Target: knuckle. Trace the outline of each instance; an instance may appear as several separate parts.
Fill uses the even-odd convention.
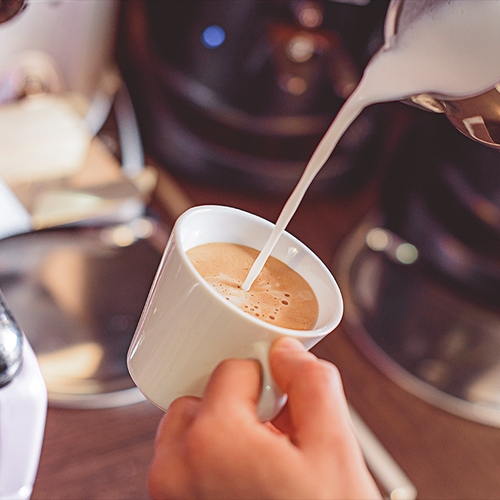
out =
[[[185,445],[186,455],[193,466],[198,469],[206,467],[214,467],[221,459],[234,451],[235,437],[231,426],[224,425],[224,423],[218,416],[205,414],[196,419],[186,436]]]
[[[342,379],[340,371],[337,366],[332,363],[325,360],[319,360],[325,372],[325,374],[330,380],[330,381],[340,385],[342,385]]]
[[[187,434],[185,443],[188,456],[192,457],[203,458],[210,454],[214,449],[216,442],[215,435],[215,431],[218,427],[207,418],[205,417],[199,417],[193,424]]]
[[[174,420],[178,420],[187,421],[195,416],[199,408],[200,403],[200,399],[192,396],[183,396],[173,401],[170,405],[165,415],[164,419],[169,421]]]
[[[303,363],[300,369],[301,376],[296,382],[299,390],[308,392],[309,394],[314,393],[319,397],[323,398],[327,395],[336,399],[343,395],[343,385],[339,369],[333,364],[327,361],[315,358],[311,358]]]
[[[165,415],[166,418],[171,418],[184,415],[185,414],[187,409],[186,406],[186,398],[185,400],[184,396],[173,401],[168,408]]]
[[[330,383],[341,384],[341,377],[339,369],[335,365],[330,362],[320,359],[311,357],[307,359],[304,364],[303,371],[304,374],[311,379],[319,381],[329,381]]]

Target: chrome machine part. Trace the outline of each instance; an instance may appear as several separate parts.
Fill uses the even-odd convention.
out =
[[[113,58],[115,43],[116,24],[119,4],[118,0],[88,0],[84,2],[63,1],[34,1],[2,0],[0,4],[0,15],[3,10],[13,13],[18,8],[26,7],[23,12],[0,25],[0,82],[19,85],[20,79],[24,78],[24,84],[33,89],[38,86],[55,90],[60,86],[66,90],[79,93],[91,101],[102,85],[102,79],[114,64]],[[17,87],[13,90],[24,92]]]
[[[26,6],[26,0],[2,0],[0,3],[0,23],[3,23],[9,21],[19,14]]]
[[[78,408],[97,408],[119,406],[144,400],[129,376],[126,364],[126,353],[156,271],[166,239],[166,233],[152,219],[140,218],[129,223],[97,228],[70,228],[39,231],[13,237],[0,241],[0,286],[10,307],[34,349],[47,387],[50,405]]]
[[[500,149],[500,83],[492,88],[478,95],[466,98],[458,99],[442,99],[425,94],[412,96],[410,100],[414,104],[429,111],[444,113],[453,125],[461,132],[468,137],[476,141],[496,149]]]
[[[345,324],[350,336],[367,358],[384,373],[407,391],[436,406],[467,419],[500,427],[500,357],[500,339],[498,335],[499,313],[487,306],[472,302],[446,287],[441,281],[423,274],[417,248],[380,225],[380,219],[375,216],[365,220],[350,237],[341,251],[334,267],[345,301]]]
[[[403,101],[430,112],[444,113],[453,125],[466,136],[476,141],[500,150],[500,63],[497,68],[493,67],[488,71],[484,81],[476,83],[476,88],[471,89],[463,88],[459,95],[447,95],[440,93],[438,89],[427,89],[427,92],[411,96]],[[401,33],[411,28],[412,23],[417,19],[427,14],[432,15],[433,10],[446,7],[450,2],[446,0],[392,0],[387,11],[385,26],[385,40],[386,46],[390,46]],[[482,48],[491,52],[498,43],[497,39],[491,41],[492,47]],[[476,4],[475,0],[471,0],[471,5]]]
[[[1,293],[0,294],[0,388],[10,383],[20,370],[22,365],[23,343],[23,336],[21,331],[8,309]]]

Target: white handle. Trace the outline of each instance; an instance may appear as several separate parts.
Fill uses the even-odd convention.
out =
[[[258,360],[262,368],[261,379],[261,393],[257,408],[258,415],[261,421],[265,422],[271,420],[276,417],[286,403],[287,397],[277,385],[272,376],[269,361],[269,352],[270,344],[266,342],[263,341],[253,344],[250,356]]]

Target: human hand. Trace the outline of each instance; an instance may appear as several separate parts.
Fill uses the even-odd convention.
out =
[[[339,373],[335,366],[317,358],[294,339],[284,338],[274,344],[270,353],[270,364],[276,382],[289,398],[284,410],[272,424],[259,422],[256,407],[260,391],[260,368],[257,362],[250,360],[229,360],[222,362],[212,375],[202,399],[191,397],[180,398],[171,405],[159,425],[148,483],[150,493],[154,499],[200,498],[307,499],[380,499],[380,493],[367,469],[352,427]]]

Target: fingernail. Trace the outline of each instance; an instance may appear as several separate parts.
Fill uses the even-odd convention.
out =
[[[288,337],[284,336],[276,340],[272,345],[272,349],[278,349],[299,351],[305,351],[306,349],[302,343],[298,340],[292,337]]]

